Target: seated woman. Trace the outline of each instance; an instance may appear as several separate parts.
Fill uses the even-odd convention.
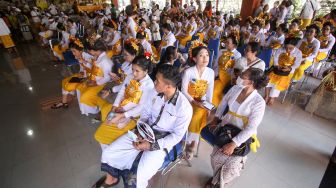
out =
[[[193,116],[191,122],[189,126],[188,142],[187,157],[191,159],[198,143],[199,139],[199,135],[202,128],[206,125],[207,119],[209,112],[203,105],[203,101],[212,102],[213,93],[214,85],[214,71],[210,68],[207,67],[209,62],[209,52],[205,44],[199,44],[193,43],[193,46],[191,46],[192,55],[191,57],[195,65],[185,70],[182,81],[182,92],[187,98],[193,106]]]
[[[290,25],[289,26],[289,30],[287,35],[286,38],[291,37],[298,37],[302,39],[304,35],[302,31],[300,29],[301,21],[299,19],[295,19],[293,20],[292,20]]]
[[[117,70],[110,70],[109,74],[112,82],[113,82],[112,87],[113,88],[104,88],[102,91],[102,98],[104,99],[110,95],[112,95],[112,100],[120,90],[122,87],[123,82],[127,79],[132,76],[132,67],[131,63],[134,59],[136,56],[143,55],[143,49],[142,45],[135,39],[131,38],[125,41],[123,51],[122,53],[124,62],[122,62],[121,67],[117,67],[117,65],[116,64],[114,68]],[[104,103],[101,104],[105,105]]]
[[[146,41],[151,42],[152,42],[152,35],[150,29],[147,28],[147,23],[145,19],[142,18],[139,20],[139,24],[140,28],[139,27],[138,31],[141,30],[145,32]]]
[[[135,127],[136,122],[130,118],[137,118],[145,106],[144,104],[146,103],[151,92],[154,88],[154,84],[148,74],[151,70],[152,64],[149,57],[141,56],[136,56],[132,62],[132,68],[133,74],[125,80],[121,89],[118,93],[117,97],[113,105],[111,104],[105,105],[102,110],[102,118],[104,121],[97,130],[95,134],[95,139],[101,144],[102,150],[106,147],[120,136],[124,134]]]
[[[106,33],[106,36],[105,41],[107,45],[108,49],[107,54],[108,57],[111,58],[114,56],[120,55],[122,50],[122,39],[120,33],[117,31],[118,27],[116,23],[112,20],[105,23],[104,24],[104,29]]]
[[[184,28],[182,34],[176,37],[176,38],[179,42],[179,48],[185,48],[188,41],[190,41],[192,38],[191,32],[193,31],[193,28],[191,24],[188,24],[186,28],[185,27],[185,31]]]
[[[60,42],[56,45],[53,46],[53,50],[52,48],[54,54],[57,58],[57,59],[61,61],[64,60],[63,53],[64,52],[68,49],[70,40],[70,33],[67,31],[66,30],[65,26],[61,23],[60,22],[57,26],[57,32],[61,33],[62,38]]]
[[[89,47],[89,53],[96,59],[92,63],[92,67],[91,72],[88,78],[88,80],[80,84],[77,88],[77,95],[79,102],[80,109],[81,113],[86,115],[91,114],[97,114],[99,111],[99,102],[100,98],[97,94],[103,89],[106,83],[110,81],[109,73],[113,65],[112,61],[108,58],[105,52],[107,48],[102,39],[99,39],[94,42],[94,45]]]
[[[213,171],[213,177],[209,179],[205,187],[209,188],[220,187],[226,187],[226,184],[230,182],[235,178],[239,176],[241,170],[246,163],[247,157],[233,154],[236,148],[240,146],[253,136],[255,142],[246,147],[250,147],[252,151],[256,152],[256,145],[258,141],[256,136],[257,132],[257,129],[263,118],[266,104],[264,100],[257,90],[265,87],[267,83],[267,79],[262,70],[255,68],[249,68],[240,75],[237,80],[237,85],[233,86],[223,98],[216,112],[214,120],[207,127],[209,131],[212,135],[216,135],[218,128],[227,125],[231,125],[242,130],[237,135],[233,137],[232,141],[220,147],[215,144],[212,152],[210,156],[211,158],[211,163]],[[228,111],[225,115],[223,113],[228,106]],[[216,144],[216,137],[212,136]]]
[[[335,43],[335,38],[332,34],[331,32],[332,32],[334,28],[331,22],[325,22],[323,25],[322,31],[322,35],[318,38],[320,42],[320,48],[317,56],[315,60],[315,62],[318,62],[326,58],[327,58],[328,54],[331,50],[333,47]]]
[[[137,32],[136,39],[138,39],[139,40],[145,52],[150,52],[148,53],[153,54],[152,46],[147,39],[146,35],[147,37],[147,35],[145,31],[144,30],[140,30]]]
[[[235,62],[236,61],[240,58],[241,58],[241,54],[236,50],[238,43],[237,37],[233,35],[229,35],[225,40],[225,44],[226,50],[223,51],[221,56],[219,57],[218,62],[215,67],[216,67],[217,71],[218,79],[215,80],[214,87],[214,91],[212,103],[216,106],[219,104],[223,96],[224,90],[230,83],[231,85],[231,76]]]
[[[310,67],[313,63],[317,55],[320,48],[320,42],[318,39],[314,38],[319,34],[320,30],[318,26],[316,25],[310,25],[309,27],[308,25],[304,38],[298,42],[297,47],[301,50],[302,54],[302,60],[301,64],[295,71],[293,76],[293,80],[296,82],[300,80],[303,76],[304,75],[304,71]]]
[[[75,57],[79,62],[80,66],[80,72],[69,77],[63,79],[62,82],[62,101],[51,106],[52,109],[67,108],[68,108],[69,95],[75,95],[75,92],[80,83],[90,75],[91,69],[91,63],[94,57],[84,51],[85,46],[84,45],[78,38],[76,38],[70,43],[69,47],[71,51]],[[79,78],[77,79],[75,81],[75,78]]]
[[[250,42],[257,42],[261,45],[259,46],[264,46],[265,44],[265,36],[262,30],[261,29],[262,26],[259,20],[256,20],[252,25],[252,27],[251,32],[245,31],[244,36],[245,44],[249,43]]]
[[[274,57],[274,69],[269,75],[270,79],[265,91],[265,100],[267,105],[272,105],[275,99],[279,96],[280,92],[286,90],[289,86],[294,72],[297,67],[300,66],[302,59],[302,54],[299,49],[295,47],[300,39],[301,38],[287,38],[285,41],[285,47],[281,48],[276,51]]]
[[[176,39],[173,33],[172,34],[172,29],[170,24],[166,23],[161,26],[164,36],[163,34],[162,39],[159,49],[159,52],[160,54],[162,49],[167,47],[170,46],[174,46],[174,44],[176,40]]]
[[[258,68],[262,70],[263,72],[265,69],[265,62],[259,58],[257,56],[259,50],[260,52],[260,47],[258,42],[249,42],[246,47],[245,50],[245,56],[237,60],[234,66],[234,76],[236,76],[236,77],[242,72],[246,70],[251,67]]]
[[[278,26],[275,34],[268,39],[267,42],[266,46],[272,49],[272,56],[270,60],[269,66],[272,66],[273,64],[273,58],[275,51],[283,46],[285,39],[285,35],[288,31],[286,24],[283,23]]]

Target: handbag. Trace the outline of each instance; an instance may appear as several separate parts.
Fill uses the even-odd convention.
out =
[[[222,147],[226,144],[232,142],[232,138],[233,138],[241,132],[241,129],[231,124],[227,124],[224,126],[219,127],[215,134],[215,145],[221,148]],[[243,143],[239,146],[234,149],[233,155],[240,156],[246,156],[250,151],[250,144],[254,142],[253,138],[249,138],[248,140]]]
[[[282,76],[288,76],[290,73],[290,71],[286,72],[288,71],[284,71],[280,69],[278,68],[280,67],[275,66],[271,66],[269,69],[265,70],[265,74],[268,75],[272,72],[277,75]]]

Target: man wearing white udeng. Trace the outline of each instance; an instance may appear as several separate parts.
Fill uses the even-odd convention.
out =
[[[177,85],[181,80],[178,70],[171,65],[162,65],[158,70],[156,75],[155,88],[156,92],[153,92],[153,96],[148,98],[148,104],[141,115],[140,120],[147,123],[153,128],[156,139],[156,143],[150,143],[144,139],[134,143],[131,138],[126,134],[115,141],[103,151],[101,162],[101,170],[107,172],[106,176],[97,181],[93,188],[109,187],[118,184],[121,175],[124,181],[124,187],[131,188],[144,188],[148,186],[148,181],[158,170],[162,165],[167,154],[174,146],[180,142],[186,133],[192,116],[192,107],[186,97],[178,90]]]

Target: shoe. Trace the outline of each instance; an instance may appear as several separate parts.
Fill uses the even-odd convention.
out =
[[[67,108],[68,108],[68,104],[66,103],[59,102],[61,103],[56,103],[51,106],[51,109]]]
[[[93,188],[108,188],[114,186],[118,184],[120,179],[116,180],[118,181],[112,184],[107,184],[105,183],[106,177],[107,176],[104,176],[100,178],[92,187]]]

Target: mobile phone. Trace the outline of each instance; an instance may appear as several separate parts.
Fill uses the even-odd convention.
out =
[[[138,140],[138,136],[133,132],[129,130],[128,131],[128,136],[133,142],[137,142]]]
[[[114,112],[110,112],[107,116],[106,120],[110,121],[114,118],[115,114]]]
[[[212,110],[216,107],[211,103],[207,101],[203,101],[203,105],[206,109],[211,111]]]

